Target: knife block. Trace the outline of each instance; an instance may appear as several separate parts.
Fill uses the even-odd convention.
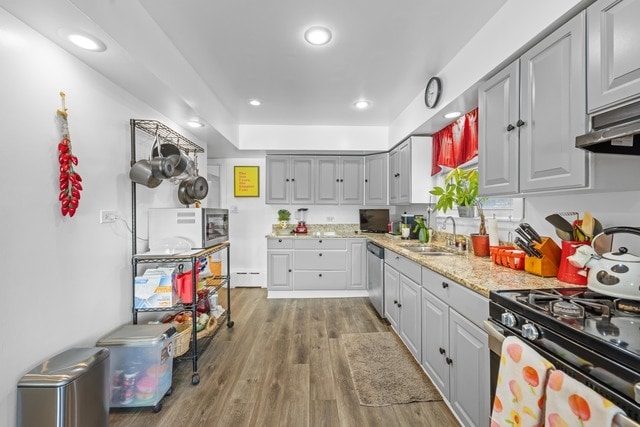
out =
[[[543,277],[553,277],[557,276],[558,271],[561,259],[561,249],[550,237],[541,237],[543,243],[537,243],[533,246],[543,255],[541,258],[526,256],[524,268],[529,273]]]

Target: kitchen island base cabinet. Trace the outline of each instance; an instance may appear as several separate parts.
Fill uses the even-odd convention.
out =
[[[472,291],[426,268],[423,268],[421,297],[422,305],[422,366],[434,384],[448,401],[452,409],[465,426],[485,426],[490,416],[490,391],[488,335],[480,326],[488,316],[488,300]]]

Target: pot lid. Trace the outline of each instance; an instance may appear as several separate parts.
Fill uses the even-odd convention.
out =
[[[616,252],[611,252],[603,254],[602,257],[605,259],[616,261],[636,262],[640,262],[640,257],[632,253],[628,253],[628,249],[625,247],[619,247]]]

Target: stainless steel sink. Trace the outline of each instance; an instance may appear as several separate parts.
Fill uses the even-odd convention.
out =
[[[403,249],[416,253],[423,255],[429,255],[433,256],[438,255],[453,255],[453,253],[444,250],[440,248],[428,245],[413,246],[407,245],[402,247]]]

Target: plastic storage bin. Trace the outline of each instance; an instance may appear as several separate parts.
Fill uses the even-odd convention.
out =
[[[153,324],[151,325],[125,325],[113,331],[98,341],[97,346],[110,348],[111,354],[110,389],[110,407],[114,408],[125,407],[140,407],[147,406],[152,407],[156,413],[163,407],[160,402],[163,397],[171,392],[173,360],[173,341],[176,330],[174,326],[165,324]]]
[[[108,381],[110,353],[108,349],[91,347],[93,348],[72,348],[45,361],[22,377],[17,386],[17,427],[82,427],[86,426],[105,427],[109,425],[109,388]]]

